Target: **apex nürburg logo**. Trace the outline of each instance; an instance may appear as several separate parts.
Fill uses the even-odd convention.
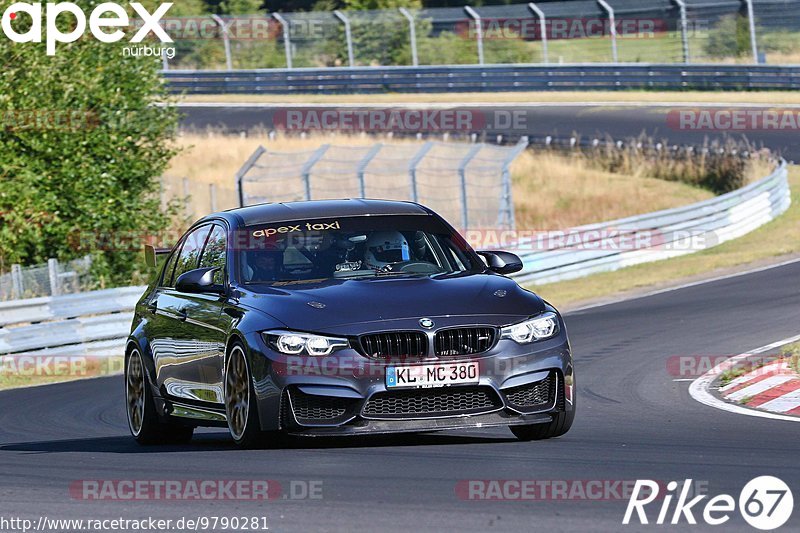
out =
[[[93,37],[104,43],[113,43],[122,40],[125,36],[124,32],[116,28],[122,28],[130,26],[130,19],[125,9],[119,4],[112,2],[103,3],[94,8],[88,16],[80,7],[71,2],[49,3],[48,4],[17,2],[8,7],[2,15],[0,25],[6,37],[16,43],[41,42],[45,39],[47,55],[55,55],[57,43],[71,43],[83,36],[88,28]],[[129,42],[139,43],[151,32],[163,43],[173,42],[159,22],[174,3],[163,3],[152,14],[141,3],[131,2],[130,6],[142,21],[141,27]],[[22,18],[22,13],[31,19],[31,26],[21,33],[12,24]],[[62,16],[64,21],[71,17],[74,23],[67,32],[62,31],[57,24]]]

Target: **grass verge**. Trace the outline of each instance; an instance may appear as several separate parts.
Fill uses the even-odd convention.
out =
[[[800,166],[791,166],[789,170],[789,180],[792,193],[792,205],[782,216],[746,235],[713,248],[682,257],[633,266],[613,272],[603,273],[579,279],[530,287],[557,306],[565,308],[576,307],[614,295],[622,295],[646,288],[656,288],[676,281],[703,275],[712,275],[717,272],[754,263],[773,260],[782,256],[790,256],[800,253]]]
[[[249,103],[304,104],[312,103],[327,104],[345,103],[354,104],[396,104],[411,103],[426,104],[483,103],[489,104],[516,103],[520,104],[593,102],[614,103],[650,103],[654,104],[675,103],[744,104],[755,104],[769,106],[800,104],[800,91],[723,92],[687,91],[654,92],[648,91],[626,90],[622,91],[582,91],[556,92],[550,91],[493,93],[443,93],[404,94],[395,93],[373,94],[329,95],[295,94],[287,95],[244,94],[228,95],[189,95],[182,98],[179,102],[194,103]]]
[[[796,342],[791,344],[784,346],[781,352],[782,356],[789,359],[789,366],[796,372],[800,375],[800,342]]]
[[[737,378],[756,370],[773,361],[771,360],[760,359],[755,364],[749,365],[739,365],[735,366],[731,369],[724,372],[720,375],[720,387],[724,387]]]
[[[122,374],[124,366],[124,358],[120,356],[101,357],[97,356],[27,356],[10,355],[0,357],[0,390],[56,383]]]

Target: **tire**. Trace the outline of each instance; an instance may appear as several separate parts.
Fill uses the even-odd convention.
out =
[[[537,424],[510,426],[511,431],[519,440],[524,441],[541,440],[559,437],[567,433],[570,429],[573,423],[577,406],[577,399],[574,390],[574,373],[572,380],[573,391],[572,398],[572,409],[569,411],[560,411],[553,413],[551,422]],[[563,402],[564,408],[566,408],[566,402]],[[563,388],[561,388],[562,393],[563,395]]]
[[[519,440],[524,441],[540,440],[558,437],[563,435],[568,432],[574,419],[575,410],[573,405],[573,410],[568,412],[562,411],[554,415],[552,422],[539,424],[510,426],[512,432]]]
[[[266,446],[270,434],[261,431],[255,392],[246,355],[242,344],[236,342],[232,347],[227,358],[225,367],[224,390],[225,408],[228,425],[231,436],[237,446],[246,449]]]
[[[148,376],[139,350],[135,348],[128,354],[125,365],[126,410],[129,429],[135,440],[141,445],[166,444],[174,444],[185,443],[191,440],[195,428],[162,421],[157,412]]]

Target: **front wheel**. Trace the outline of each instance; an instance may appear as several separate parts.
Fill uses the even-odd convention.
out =
[[[126,396],[126,404],[127,418],[130,431],[137,442],[142,445],[157,444],[171,444],[188,442],[192,437],[194,428],[162,421],[157,412],[149,381],[139,349],[132,349],[128,355],[125,366]]]
[[[538,424],[511,426],[510,428],[512,432],[519,440],[523,441],[540,440],[558,437],[564,435],[570,428],[574,419],[575,412],[574,407],[570,412],[562,411],[555,414],[551,422]]]
[[[226,414],[230,434],[237,446],[244,448],[254,448],[264,444],[267,434],[261,431],[255,393],[245,352],[241,344],[235,343],[230,352],[226,364],[224,393]]]
[[[511,426],[511,431],[518,439],[523,441],[540,440],[558,437],[567,433],[570,429],[574,420],[576,409],[576,401],[577,399],[573,393],[572,400],[572,409],[568,411],[560,411],[552,415],[552,421],[548,423],[544,423],[528,425]]]

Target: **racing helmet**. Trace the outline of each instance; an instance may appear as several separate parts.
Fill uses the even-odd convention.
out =
[[[401,232],[376,232],[371,235],[368,240],[364,260],[366,266],[372,268],[379,269],[391,264],[410,260],[410,250],[408,242]]]
[[[247,254],[247,264],[249,277],[249,281],[273,281],[281,278],[284,264],[284,251],[275,243],[267,243],[252,251]]]

